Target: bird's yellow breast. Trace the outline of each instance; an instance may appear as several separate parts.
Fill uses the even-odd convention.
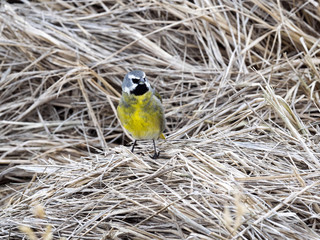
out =
[[[134,138],[138,140],[146,139],[156,139],[160,137],[163,138],[163,132],[165,124],[164,115],[162,105],[160,100],[150,91],[140,96],[136,96],[131,94],[123,93],[120,103],[117,109],[118,116],[123,126]]]

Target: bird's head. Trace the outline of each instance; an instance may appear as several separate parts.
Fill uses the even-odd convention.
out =
[[[134,70],[130,72],[125,75],[122,85],[122,91],[127,93],[129,94],[133,94],[137,96],[143,95],[144,94],[149,91],[152,91],[152,89],[146,77],[146,74],[142,71],[138,70]]]

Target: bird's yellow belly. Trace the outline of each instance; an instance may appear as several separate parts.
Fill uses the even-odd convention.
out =
[[[157,116],[157,113],[147,113],[141,110],[142,109],[138,109],[133,113],[132,114],[125,116],[127,117],[127,121],[123,124],[126,129],[131,133],[134,138],[138,140],[157,139],[161,133],[159,116]]]
[[[164,138],[162,134],[164,123],[163,124],[164,119],[163,112],[160,101],[150,95],[135,97],[135,102],[121,102],[117,110],[119,118],[124,128],[137,140],[141,140],[158,139],[159,137]]]

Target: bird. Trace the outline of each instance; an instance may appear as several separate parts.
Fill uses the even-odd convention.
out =
[[[120,102],[117,108],[117,115],[123,127],[131,134],[134,139],[134,142],[131,151],[133,154],[134,148],[138,140],[153,140],[154,154],[151,158],[155,159],[159,157],[161,151],[157,152],[155,140],[159,138],[165,139],[163,132],[165,128],[166,124],[162,103],[162,99],[159,93],[152,88],[148,80],[147,80],[145,72],[138,70],[133,70],[126,74],[122,83],[122,93]]]

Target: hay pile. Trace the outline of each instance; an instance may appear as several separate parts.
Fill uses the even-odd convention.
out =
[[[1,2],[0,26],[0,131],[1,195],[0,236],[4,239],[36,238],[99,239],[320,239],[320,234],[320,130],[319,126],[320,52],[320,7],[317,1],[294,1],[294,6],[286,1],[150,1],[25,1],[13,3]],[[125,136],[115,115],[124,75],[133,68],[143,70],[164,99],[167,120],[166,141],[157,141],[162,156],[156,160],[150,159],[153,149],[151,142],[140,142],[134,155],[129,150],[130,136]]]

